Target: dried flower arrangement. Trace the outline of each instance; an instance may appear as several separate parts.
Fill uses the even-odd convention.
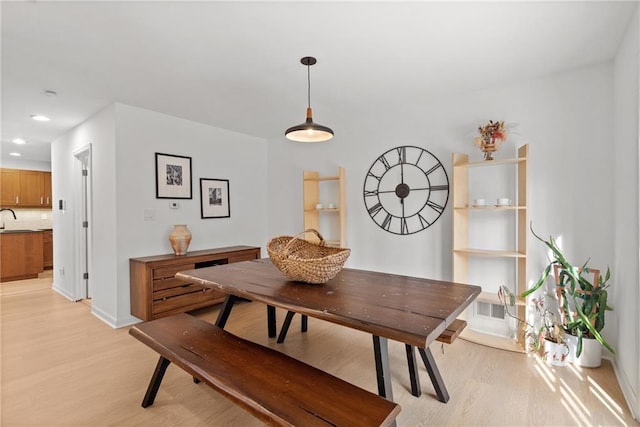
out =
[[[481,136],[474,138],[474,144],[483,151],[485,160],[493,160],[493,154],[506,139],[508,135],[504,121],[500,121],[494,122],[490,119],[489,123],[482,127],[477,128]]]

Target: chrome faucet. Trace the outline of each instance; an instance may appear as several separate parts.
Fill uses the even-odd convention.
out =
[[[3,211],[9,211],[12,213],[14,220],[18,220],[17,219],[15,212],[10,208],[2,208],[1,210],[0,208],[0,213]],[[4,229],[5,227],[4,221],[3,223],[2,221],[0,228],[0,229]]]

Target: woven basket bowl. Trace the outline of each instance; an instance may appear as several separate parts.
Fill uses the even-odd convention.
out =
[[[291,280],[316,284],[325,283],[335,277],[341,270],[350,254],[350,249],[326,246],[326,242],[317,230],[308,229],[295,236],[282,236],[271,239],[267,245],[267,251],[272,262],[285,276]],[[320,238],[320,243],[313,243],[298,237],[307,232],[315,233]]]

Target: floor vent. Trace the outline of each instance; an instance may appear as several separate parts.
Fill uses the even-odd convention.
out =
[[[495,304],[483,302],[477,302],[477,315],[489,317],[497,319],[505,319],[506,315],[504,306],[499,304]]]

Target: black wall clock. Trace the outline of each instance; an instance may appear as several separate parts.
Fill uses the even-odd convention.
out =
[[[416,233],[425,229],[435,223],[445,209],[448,200],[449,190],[448,176],[441,162],[428,151],[416,146],[401,146],[389,150],[378,157],[371,166],[364,181],[364,202],[369,215],[378,226],[393,234],[406,235]]]

